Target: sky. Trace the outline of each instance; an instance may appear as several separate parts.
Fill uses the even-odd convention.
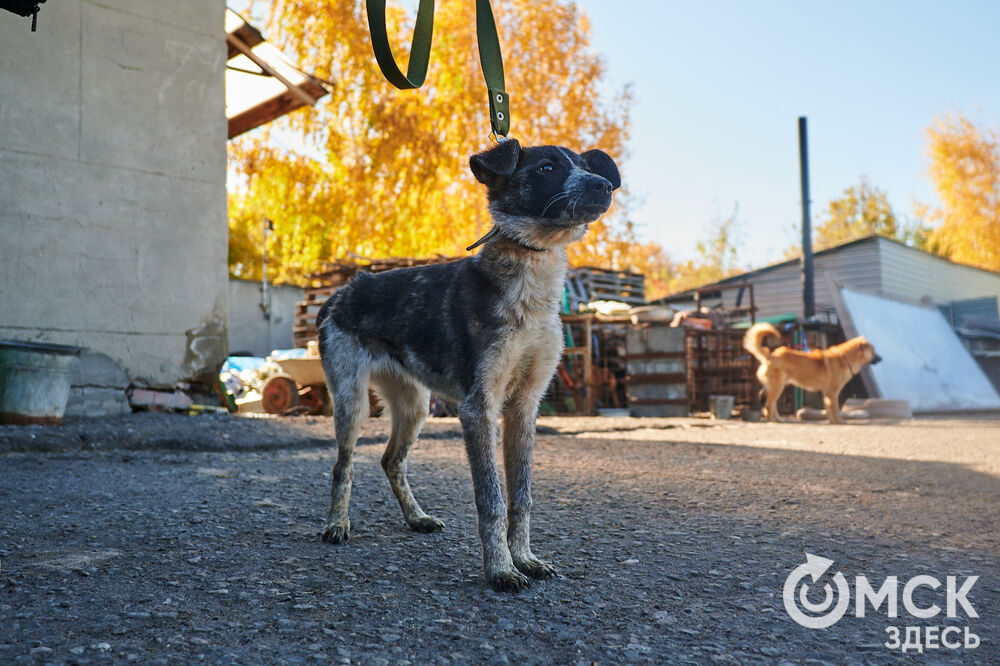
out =
[[[623,177],[635,198],[632,215],[644,237],[661,243],[673,259],[693,258],[697,241],[710,236],[712,222],[729,216],[737,205],[741,231],[740,264],[757,267],[782,260],[784,250],[797,241],[796,228],[801,219],[797,117],[807,116],[813,224],[819,222],[828,203],[865,175],[874,186],[886,191],[897,217],[912,217],[914,201],[938,203],[927,170],[925,130],[943,113],[960,112],[982,126],[1000,128],[1000,2],[882,0],[825,2],[741,1],[576,0],[592,21],[592,44],[604,57],[610,86],[634,85],[630,152],[623,166]]]

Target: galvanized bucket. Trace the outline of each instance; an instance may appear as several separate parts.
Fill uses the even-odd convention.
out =
[[[76,347],[38,343],[0,340],[0,423],[27,424],[60,424],[63,417],[70,389],[73,367],[81,351]]]
[[[726,420],[730,419],[734,408],[735,398],[730,395],[710,395],[709,400],[710,408],[713,418],[722,420]]]

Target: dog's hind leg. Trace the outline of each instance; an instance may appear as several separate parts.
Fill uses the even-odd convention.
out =
[[[392,419],[391,433],[381,463],[400,506],[407,524],[414,530],[420,532],[439,532],[444,526],[442,522],[424,512],[413,495],[407,480],[407,455],[428,415],[430,394],[427,389],[407,379],[396,376],[377,377],[373,379],[378,386],[381,394],[388,404]]]
[[[758,371],[758,376],[764,383],[764,391],[766,395],[766,399],[763,411],[763,416],[770,421],[783,422],[786,420],[778,413],[777,404],[786,385],[784,375],[780,374],[776,374],[776,376],[762,375]]]
[[[334,420],[338,451],[337,460],[332,471],[331,503],[322,540],[334,543],[350,540],[349,504],[353,475],[353,454],[361,423],[368,413],[369,355],[350,338],[334,328],[332,332],[322,331],[321,335],[330,334],[325,347],[328,351],[323,357],[323,366],[334,403]]]
[[[839,391],[835,394],[824,392],[823,397],[824,403],[827,413],[829,424],[840,424],[843,422],[841,418],[838,399],[839,399]]]
[[[504,408],[503,439],[504,464],[507,484],[508,505],[508,521],[507,542],[514,564],[519,571],[533,578],[542,579],[554,575],[554,568],[533,555],[530,544],[531,474],[538,404],[541,391],[524,393],[517,390]]]

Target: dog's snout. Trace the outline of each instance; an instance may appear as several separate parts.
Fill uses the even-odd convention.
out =
[[[610,195],[613,191],[613,186],[609,181],[601,177],[595,177],[589,184],[589,189],[596,193]]]
[[[875,353],[872,360],[870,364],[874,365],[880,362],[883,359],[876,353]]]

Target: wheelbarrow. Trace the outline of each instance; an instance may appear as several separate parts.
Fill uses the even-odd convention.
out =
[[[293,414],[331,415],[331,406],[320,357],[299,357],[273,360],[281,368],[281,373],[273,374],[266,379],[261,390],[261,406],[266,413],[286,415]]]

